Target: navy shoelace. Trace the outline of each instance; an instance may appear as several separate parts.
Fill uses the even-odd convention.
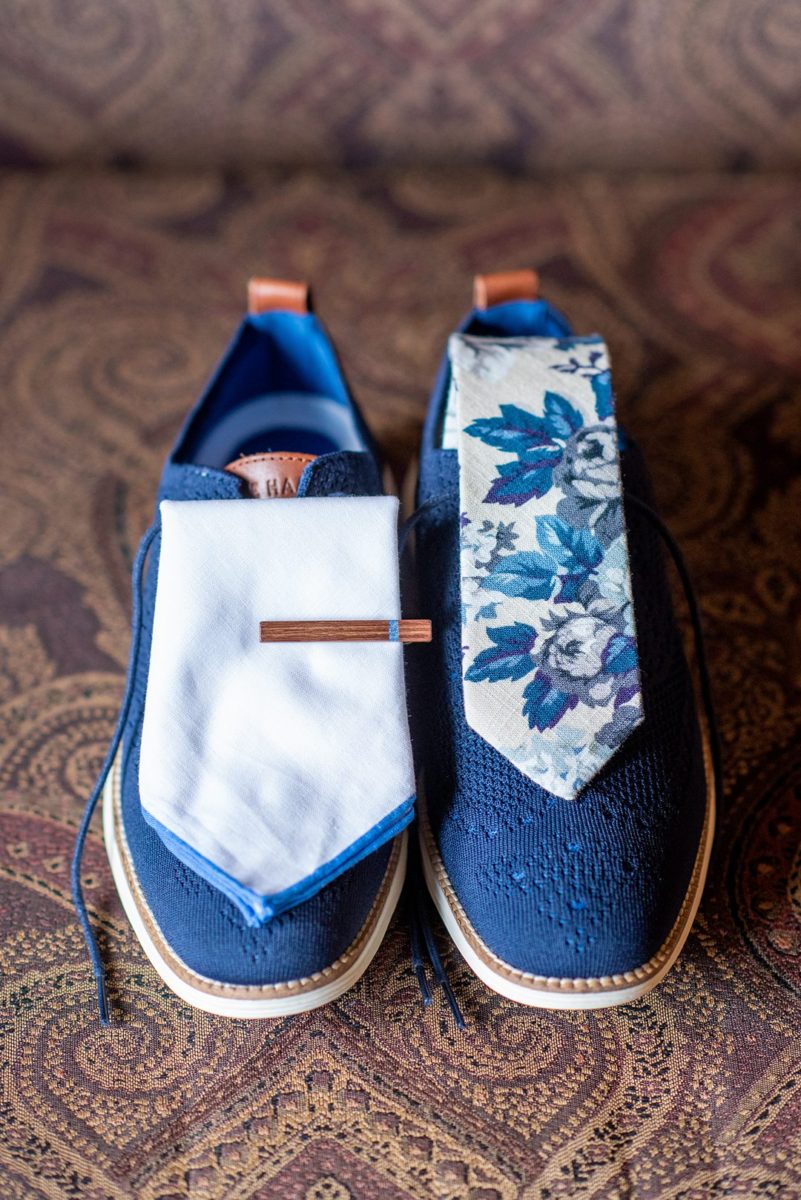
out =
[[[132,569],[132,633],[128,670],[123,698],[116,726],[97,780],[86,804],[76,838],[71,866],[71,887],[74,907],[83,931],[96,984],[98,1007],[101,1024],[106,1026],[111,1023],[107,998],[105,972],[96,936],[91,923],[81,882],[80,872],[88,832],[93,815],[120,746],[132,703],[136,670],[141,644],[142,622],[142,593],[144,566],[151,546],[160,526],[155,522],[146,532],[140,544]]]
[[[159,526],[156,521],[146,532],[140,544],[132,569],[132,635],[126,684],[117,723],[97,780],[87,801],[76,837],[71,867],[71,884],[74,907],[83,931],[96,985],[100,1023],[107,1027],[111,1022],[102,955],[89,915],[80,875],[86,841],[92,818],[121,744],[131,707],[142,634],[142,599],[144,567]],[[425,1007],[434,1001],[424,964],[427,957],[436,984],[442,988],[457,1027],[464,1030],[466,1023],[439,953],[430,917],[430,903],[422,875],[417,839],[413,836],[407,890],[412,964]],[[625,498],[651,522],[664,541],[679,574],[688,606],[694,638],[697,667],[710,744],[715,794],[720,797],[722,789],[721,749],[715,714],[699,604],[684,558],[670,531],[651,507],[635,496],[629,495]],[[435,497],[421,505],[405,522],[400,535],[400,552],[406,551],[409,537],[420,517],[440,504],[455,498],[453,492]]]
[[[418,851],[414,827],[411,834],[412,848],[410,853],[406,887],[408,920],[411,946],[412,964],[425,1008],[433,1002],[433,995],[429,985],[426,970],[426,957],[433,972],[435,984],[441,987],[457,1028],[466,1029],[466,1023],[438,949],[430,916],[431,905],[426,887],[421,874],[419,849]]]

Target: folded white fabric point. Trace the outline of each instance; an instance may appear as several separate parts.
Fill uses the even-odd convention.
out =
[[[397,535],[398,501],[392,497],[341,497],[290,500],[163,501],[160,507],[162,532],[152,647],[145,707],[139,780],[144,815],[175,854],[238,904],[249,923],[259,923],[303,900],[400,831],[413,816],[414,776],[407,717],[402,646],[395,642],[260,643],[260,621],[399,619],[400,613]]]

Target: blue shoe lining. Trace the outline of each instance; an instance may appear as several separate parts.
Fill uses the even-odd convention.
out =
[[[241,454],[286,450],[319,455],[336,451],[372,449],[371,441],[353,401],[332,344],[319,320],[311,314],[271,312],[245,318],[180,434],[171,460],[221,468]]]
[[[240,455],[276,451],[287,451],[320,455],[342,450],[363,451],[364,445],[351,410],[326,397],[301,393],[268,393],[233,406],[230,411],[200,435],[196,448],[198,460],[209,466],[224,467]]]
[[[457,332],[478,336],[497,337],[529,336],[534,337],[562,337],[571,335],[572,330],[567,318],[545,300],[530,301],[513,301],[493,306],[487,310],[472,309],[458,326]],[[451,377],[449,356],[446,348],[440,363],[424,427],[421,454],[441,446],[443,421]]]

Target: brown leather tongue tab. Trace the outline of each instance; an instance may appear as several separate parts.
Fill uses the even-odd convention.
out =
[[[498,304],[519,300],[536,300],[539,295],[539,277],[535,271],[529,269],[513,270],[474,276],[473,303],[475,308],[483,310]]]
[[[226,465],[225,470],[243,479],[246,483],[250,496],[264,499],[296,497],[300,479],[307,465],[314,461],[315,455],[277,451],[244,456]]]

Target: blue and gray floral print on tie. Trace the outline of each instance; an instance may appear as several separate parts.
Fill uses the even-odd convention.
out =
[[[451,339],[450,352],[458,417],[461,515],[461,590],[463,609],[463,678],[466,717],[470,726],[528,776],[554,794],[570,800],[595,776],[643,718],[632,594],[620,472],[619,440],[606,346],[600,337],[486,339],[457,335]]]

